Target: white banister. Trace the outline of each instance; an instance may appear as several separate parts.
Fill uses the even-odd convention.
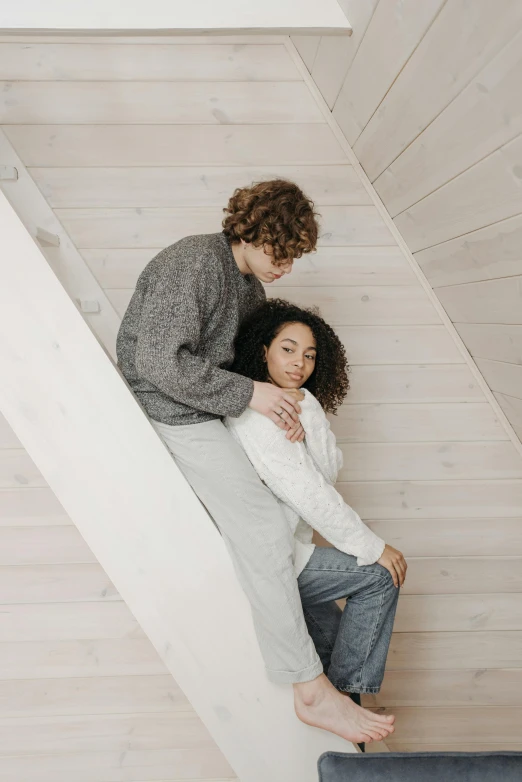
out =
[[[119,373],[83,319],[3,193],[0,197],[0,409],[196,710],[242,782],[317,782],[317,756],[327,750],[355,751],[353,745],[327,733],[301,724],[294,715],[291,685],[279,686],[267,680],[255,637],[249,605],[238,584],[223,541]]]
[[[350,35],[352,30],[337,0],[264,0],[260,2],[248,2],[242,0],[194,0],[188,3],[184,0],[150,0],[146,3],[130,3],[123,0],[92,0],[85,4],[72,3],[68,0],[18,0],[17,3],[5,4],[0,15],[0,28],[15,32],[32,31],[41,32],[116,33],[168,32],[178,34],[273,33],[323,35]]]

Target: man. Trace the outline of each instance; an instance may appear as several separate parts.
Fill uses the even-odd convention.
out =
[[[121,324],[117,341],[118,366],[187,479],[217,525],[233,561],[236,574],[250,602],[256,633],[269,678],[274,682],[293,683],[296,713],[304,722],[329,730],[355,742],[384,737],[393,729],[390,718],[368,712],[337,691],[323,673],[323,667],[306,626],[293,565],[293,535],[274,496],[261,481],[240,446],[221,423],[224,416],[238,417],[248,406],[272,419],[293,443],[305,437],[299,419],[301,392],[255,381],[228,371],[234,359],[234,341],[241,322],[266,297],[262,283],[270,283],[292,270],[293,261],[316,248],[318,228],[312,203],[294,183],[278,179],[236,189],[228,203],[221,233],[186,237],[161,251],[144,268]]]

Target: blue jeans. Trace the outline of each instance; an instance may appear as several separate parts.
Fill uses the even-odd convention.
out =
[[[358,566],[356,558],[331,547],[316,547],[311,558],[297,579],[306,623],[328,679],[339,690],[354,693],[377,693],[382,683],[400,588],[395,586],[391,575],[387,569],[378,564]],[[335,600],[348,597],[344,611],[339,607]]]

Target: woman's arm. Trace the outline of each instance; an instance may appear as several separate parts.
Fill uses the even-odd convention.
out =
[[[331,430],[329,422],[322,407],[316,397],[306,389],[302,389],[306,397],[301,403],[301,410],[300,419],[305,432],[305,445],[318,468],[329,483],[334,484],[337,479],[338,473],[343,464],[343,453],[337,446],[335,435]]]
[[[341,551],[356,556],[358,565],[374,564],[381,556],[385,545],[383,540],[372,532],[323,475],[302,443],[292,443],[287,440],[284,432],[268,419],[248,410],[242,419],[233,419],[230,426],[260,477],[276,496],[288,505],[305,521],[316,530],[329,542]]]

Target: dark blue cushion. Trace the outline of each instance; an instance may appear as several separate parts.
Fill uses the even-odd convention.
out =
[[[453,782],[522,782],[522,752],[506,751],[502,752],[399,752],[368,754],[328,752],[322,754],[318,760],[319,778],[321,782]]]

